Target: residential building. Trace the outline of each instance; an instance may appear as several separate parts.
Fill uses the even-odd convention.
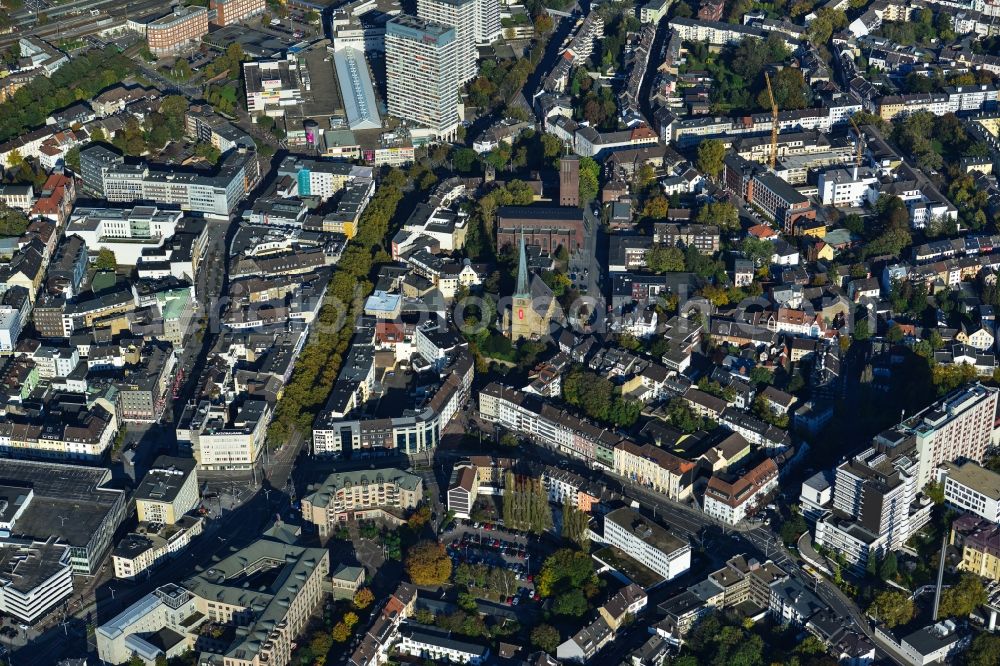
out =
[[[646,519],[630,508],[619,508],[606,515],[604,519],[604,540],[630,557],[666,580],[671,580],[690,569],[691,557],[691,546],[661,526]]]
[[[490,653],[488,647],[452,637],[449,632],[426,626],[408,622],[402,624],[399,628],[400,641],[397,648],[402,654],[438,663],[447,663],[470,664],[474,666],[485,663]]]
[[[456,51],[456,66],[459,83],[463,84],[475,78],[478,70],[477,64],[478,56],[476,33],[477,14],[482,4],[481,0],[417,0],[417,16],[426,22],[452,27],[455,33]]]
[[[448,140],[456,134],[459,122],[458,107],[459,102],[458,93],[462,82],[459,61],[460,46],[454,28],[407,15],[399,15],[386,24],[385,48],[386,52],[387,106],[389,114],[427,129],[437,138]]]
[[[661,493],[673,500],[683,500],[692,493],[695,464],[678,457],[656,446],[649,444],[640,446],[626,440],[614,446],[614,472],[640,485]]]
[[[170,558],[175,557],[189,546],[193,538],[201,534],[203,530],[204,520],[199,516],[185,515],[169,526],[158,523],[140,523],[138,530],[125,536],[112,551],[112,563],[115,577],[124,580],[136,580],[145,575],[149,575],[153,569]]]
[[[917,487],[922,488],[934,479],[934,470],[944,462],[963,458],[974,461],[981,461],[990,443],[997,409],[998,389],[977,384],[957,389],[927,408],[907,419],[893,429],[878,436],[888,442],[898,442],[911,437],[915,442],[919,469],[917,473]]]
[[[931,502],[925,498],[917,499],[920,488],[918,484],[919,465],[917,452],[911,441],[892,446],[878,442],[872,447],[846,461],[837,467],[833,493],[833,509],[818,520],[816,526],[816,543],[841,553],[851,565],[863,569],[869,557],[882,555],[889,550],[899,549],[930,517]]]
[[[704,500],[704,511],[709,515],[730,525],[735,525],[760,508],[761,502],[778,487],[778,469],[773,459],[765,458],[761,463],[741,474],[717,473],[710,478],[706,488]]]
[[[963,515],[953,521],[950,536],[950,544],[961,550],[962,556],[958,568],[975,574],[992,581],[1000,581],[1000,527],[997,523],[970,515]]]
[[[452,478],[447,493],[447,506],[449,511],[453,512],[458,519],[469,520],[479,492],[479,476],[477,467],[469,463],[461,463],[452,470]]]
[[[318,487],[302,498],[302,518],[317,527],[320,537],[326,538],[340,523],[350,520],[376,519],[393,515],[384,509],[406,512],[415,508],[423,498],[423,483],[420,477],[394,468],[384,468],[351,472],[340,472],[329,475]]]
[[[138,520],[142,523],[158,523],[166,525],[173,525],[184,515],[194,510],[200,502],[199,488],[196,470],[196,461],[192,458],[183,458],[167,456],[159,456],[143,478],[134,495]]]

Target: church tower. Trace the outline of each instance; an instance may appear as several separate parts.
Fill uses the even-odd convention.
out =
[[[510,339],[515,340],[532,337],[534,313],[532,306],[532,300],[528,276],[526,249],[523,230],[521,230],[519,241],[519,262],[516,286],[512,298],[510,334]]]
[[[505,310],[503,330],[513,343],[521,339],[537,339],[548,335],[550,322],[556,317],[557,302],[549,287],[539,278],[529,279],[527,256],[524,236],[522,228],[519,241],[519,261],[517,279],[509,310]]]

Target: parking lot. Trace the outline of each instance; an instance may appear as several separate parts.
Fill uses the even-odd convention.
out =
[[[509,605],[517,605],[523,601],[540,601],[540,597],[534,592],[534,573],[538,565],[532,566],[531,550],[532,546],[529,538],[525,535],[505,530],[500,526],[490,523],[481,524],[474,523],[458,527],[441,536],[454,566],[465,563],[472,565],[482,564],[488,566],[506,569],[512,573],[518,587],[517,591],[501,601]]]

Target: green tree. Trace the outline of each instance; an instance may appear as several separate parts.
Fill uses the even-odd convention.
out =
[[[548,653],[554,653],[561,641],[561,637],[559,631],[551,625],[545,624],[539,624],[531,632],[530,639],[533,646]]]
[[[995,635],[985,632],[980,632],[974,639],[965,654],[964,666],[995,666],[1000,658],[1000,636]]]
[[[869,615],[873,616],[878,621],[883,623],[890,628],[906,624],[913,618],[915,611],[914,604],[909,595],[893,589],[878,592],[868,610]]]
[[[678,247],[667,247],[658,245],[652,248],[649,253],[647,259],[647,267],[652,271],[656,273],[675,272],[680,272],[685,270],[685,261],[684,254]]]
[[[725,156],[725,146],[721,141],[714,139],[706,139],[699,144],[697,150],[697,158],[696,165],[699,170],[714,180],[718,180],[721,175],[723,167],[723,160]]]
[[[898,567],[897,557],[894,551],[890,551],[882,560],[879,565],[878,572],[879,578],[883,580],[883,581],[893,579],[897,573]]]
[[[940,612],[942,616],[965,617],[969,615],[979,607],[986,603],[988,599],[982,580],[978,575],[970,573],[963,573],[959,583],[943,591],[941,595]]]
[[[584,548],[589,540],[587,534],[587,530],[589,523],[589,515],[568,502],[564,502],[562,510],[562,524],[561,535],[565,540],[570,541]]]
[[[582,617],[588,610],[589,606],[586,598],[580,589],[572,589],[559,594],[555,599],[553,603],[552,610],[556,615],[560,615],[574,617]]]
[[[536,578],[536,590],[542,597],[552,597],[566,590],[575,589],[581,589],[589,585],[596,585],[597,581],[593,561],[588,554],[575,549],[563,548],[555,552],[546,559],[539,574]]]
[[[115,255],[112,250],[105,248],[101,248],[98,253],[98,256],[95,262],[95,266],[98,271],[117,271],[117,263]]]
[[[725,232],[729,232],[738,231],[740,227],[738,211],[734,205],[728,202],[719,202],[711,201],[700,207],[695,220],[700,224],[706,224],[718,226]]]
[[[454,169],[462,173],[469,173],[473,171],[478,158],[475,152],[469,148],[459,148],[452,154],[452,164]]]
[[[589,157],[580,157],[579,174],[579,197],[582,205],[588,204],[596,198],[599,191],[599,181],[600,167],[595,160]]]
[[[21,236],[26,231],[29,224],[29,219],[22,211],[11,208],[2,202],[0,202],[0,236],[10,237],[13,236]]]

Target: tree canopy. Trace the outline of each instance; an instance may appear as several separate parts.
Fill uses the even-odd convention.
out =
[[[404,565],[407,573],[414,585],[427,586],[435,586],[444,584],[449,580],[452,570],[452,563],[446,552],[443,544],[427,540],[415,544],[407,553]]]

